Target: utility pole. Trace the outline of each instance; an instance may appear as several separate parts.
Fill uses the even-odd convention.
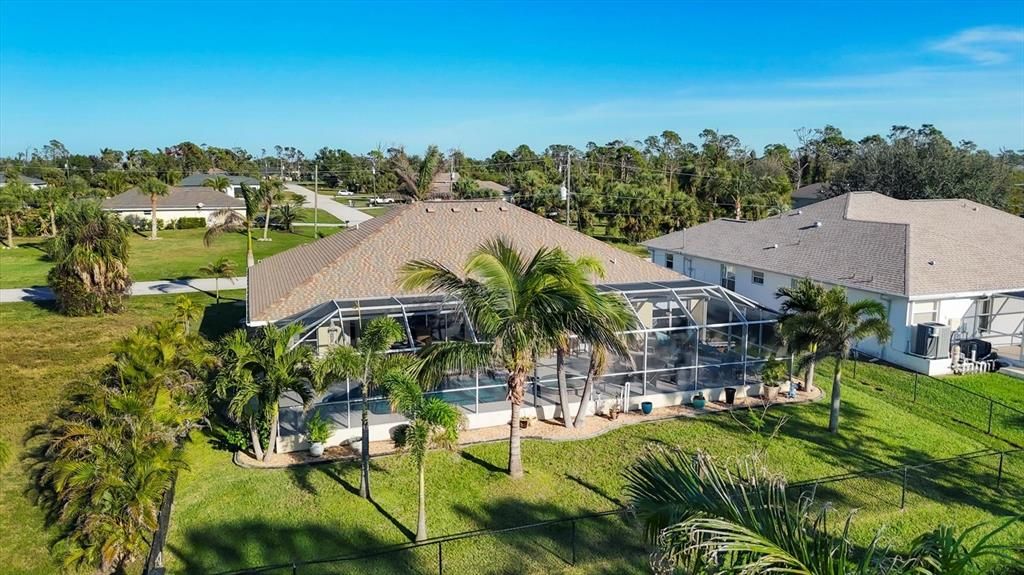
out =
[[[318,231],[318,184],[319,180],[318,175],[318,163],[316,163],[314,167],[314,213],[313,217],[314,221],[314,238],[319,238]]]

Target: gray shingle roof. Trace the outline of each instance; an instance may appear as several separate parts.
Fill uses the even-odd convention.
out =
[[[208,187],[184,187],[176,186],[170,187],[168,196],[156,198],[158,209],[195,209],[200,202],[207,209],[238,208],[245,208],[243,199],[233,197]],[[127,191],[102,201],[102,209],[119,211],[124,210],[145,210],[150,209],[150,196],[139,193],[138,188],[133,188]]]
[[[1024,219],[968,200],[898,200],[873,192],[856,192],[823,201],[787,214],[754,222],[717,220],[644,242],[645,246],[733,264],[877,292],[914,296],[1023,289],[1024,281]]]
[[[239,185],[243,184],[251,186],[255,186],[259,185],[259,181],[255,178],[238,175],[229,175],[221,173],[211,174],[196,172],[182,179],[177,185],[181,187],[187,187],[204,186],[204,182],[211,178],[222,176],[227,178],[231,185]]]
[[[572,256],[590,255],[599,258],[606,270],[605,283],[685,280],[680,274],[651,263],[528,211],[501,201],[473,201],[423,202],[393,207],[383,214],[353,228],[267,258],[250,268],[248,274],[248,316],[250,321],[277,321],[331,300],[399,295],[403,293],[397,286],[400,266],[412,259],[433,259],[455,270],[461,269],[468,254],[486,240],[501,236],[509,239],[521,250],[531,254],[543,246],[560,247]]]
[[[821,194],[826,184],[822,183],[811,183],[813,184],[804,185],[792,192],[791,197],[795,199],[802,199],[817,200],[822,198]]]

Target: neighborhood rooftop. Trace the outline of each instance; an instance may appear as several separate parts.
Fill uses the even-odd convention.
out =
[[[912,296],[1022,289],[1024,283],[1024,219],[971,201],[956,199],[934,200],[899,200],[873,192],[853,192],[778,216],[756,221],[720,219],[643,242],[649,248],[681,252],[687,255],[791,275],[802,276],[823,282],[882,293]]]
[[[259,180],[255,178],[241,175],[231,175],[223,173],[214,173],[212,174],[200,172],[195,172],[184,178],[177,184],[182,187],[191,187],[204,186],[207,181],[213,178],[220,177],[225,177],[231,185],[242,185],[255,186],[259,185]]]
[[[275,321],[294,315],[326,301],[403,295],[398,286],[400,267],[411,259],[432,259],[454,270],[460,270],[468,254],[483,242],[501,236],[511,241],[520,249],[532,254],[544,246],[558,246],[574,257],[591,256],[598,258],[607,272],[601,283],[621,283],[682,280],[682,276],[526,210],[501,200],[425,202],[393,207],[387,212],[359,226],[265,259],[249,269],[248,313],[250,322]]]
[[[169,188],[167,196],[157,198],[157,209],[194,209],[200,204],[209,209],[232,208],[244,208],[245,204],[241,199],[232,197],[208,187],[186,187],[174,186]],[[131,210],[147,210],[151,208],[150,197],[139,192],[138,188],[133,188],[125,192],[106,199],[102,203],[103,209],[116,211]]]

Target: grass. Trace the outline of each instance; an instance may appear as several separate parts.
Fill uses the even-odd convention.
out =
[[[315,211],[318,212],[318,222],[322,224],[339,224],[344,223],[343,221],[323,209],[319,209]],[[314,210],[311,208],[299,208],[298,213],[299,217],[298,222],[303,222],[312,223],[313,221]]]
[[[388,207],[370,207],[366,208],[358,208],[363,212],[367,214],[375,217],[384,214],[388,209]]]
[[[346,554],[406,541],[416,517],[415,472],[407,457],[384,457],[373,460],[374,504],[354,496],[359,470],[352,462],[284,470],[247,470],[234,466],[213,433],[197,433],[185,453],[191,469],[180,476],[167,553],[170,573],[215,572],[261,564]],[[525,480],[513,482],[502,472],[507,452],[504,443],[475,445],[458,452],[431,452],[427,470],[431,534],[437,536],[480,528],[509,526],[614,508],[623,502],[622,470],[647,448],[665,445],[709,451],[725,462],[749,452],[752,436],[741,424],[745,414],[659,422],[624,428],[590,440],[560,443],[524,442]],[[861,365],[844,387],[841,434],[827,434],[828,402],[772,408],[769,419],[787,417],[779,436],[767,444],[767,462],[792,482],[866,468],[954,456],[1000,445],[999,441],[965,425],[951,425],[943,413],[906,407],[885,386],[903,373],[886,367]],[[0,351],[0,363],[10,368],[0,384],[0,436],[15,444],[30,424],[42,421],[68,383],[102,366],[112,342],[135,327],[169,315],[173,296],[134,297],[125,313],[115,316],[66,319],[43,307],[25,303],[0,305],[0,321],[5,329]],[[840,507],[863,505],[854,522],[854,537],[865,542],[878,527],[887,525],[882,541],[899,549],[916,535],[941,522],[954,521],[961,526],[1019,510],[1024,493],[1024,480],[1007,476],[1003,492],[995,492],[989,479],[975,485],[967,476],[951,474],[942,484],[914,479],[906,512],[892,504],[899,483],[879,481],[828,493]],[[580,523],[578,553],[584,564],[572,569],[564,562],[570,553],[567,526],[499,538],[476,539],[445,545],[446,572],[544,572],[648,572],[645,551],[635,531],[614,518]],[[0,562],[5,573],[53,573],[58,568],[47,547],[48,532],[39,513],[23,494],[24,474],[16,461],[0,474]],[[433,569],[435,548],[344,567],[347,572],[397,572]],[[214,306],[208,294],[191,295],[206,308],[201,330],[213,339],[238,322],[243,310],[231,301]],[[1024,478],[1024,461],[1017,460],[1006,469]],[[1024,524],[1005,534],[1008,541],[1024,537]],[[827,364],[818,375],[824,387],[830,374]]]
[[[184,230],[164,230],[159,233],[160,239],[152,242],[143,234],[132,234],[130,242],[129,268],[135,281],[196,277],[203,277],[198,268],[222,257],[228,257],[234,261],[238,275],[243,275],[246,268],[245,255],[245,236],[241,234],[226,234],[220,237],[208,248],[203,243],[204,228]],[[11,288],[46,285],[46,273],[52,265],[43,250],[43,238],[19,239],[17,249],[0,251],[0,288]],[[273,241],[254,241],[255,256],[257,260],[314,240],[312,228],[302,227],[291,233],[271,230],[268,237]],[[335,233],[342,228],[325,228],[320,231],[325,234]],[[257,239],[262,237],[262,230],[253,230]]]
[[[0,470],[0,564],[2,573],[56,573],[60,567],[50,555],[47,542],[52,533],[43,527],[41,514],[22,492],[27,485],[25,474],[19,463],[21,439],[30,426],[42,422],[60,399],[69,384],[99,369],[108,361],[110,348],[117,339],[138,327],[169,316],[176,296],[148,296],[129,299],[127,310],[120,314],[95,317],[69,318],[55,313],[50,307],[29,303],[0,304],[0,324],[4,327],[0,343],[0,360],[4,373],[0,381],[0,438],[13,447],[12,459],[5,470]],[[238,324],[244,313],[244,291],[222,291],[222,304],[216,305],[211,294],[199,292],[188,296],[206,308],[200,324],[201,333],[211,338],[217,337]]]
[[[943,378],[945,381],[995,399],[1020,410],[1024,411],[1024,380],[1019,379],[999,373],[980,373],[976,374],[955,375]]]

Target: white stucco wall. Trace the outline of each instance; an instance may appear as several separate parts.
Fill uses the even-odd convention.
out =
[[[200,217],[207,219],[209,225],[210,216],[222,208],[211,208],[205,207],[201,209],[188,209],[182,210],[166,209],[157,209],[157,218],[166,222],[185,217],[193,218]],[[147,219],[150,218],[150,210],[112,210],[123,218],[133,216]],[[241,215],[244,215],[244,210],[240,208],[234,210]]]

